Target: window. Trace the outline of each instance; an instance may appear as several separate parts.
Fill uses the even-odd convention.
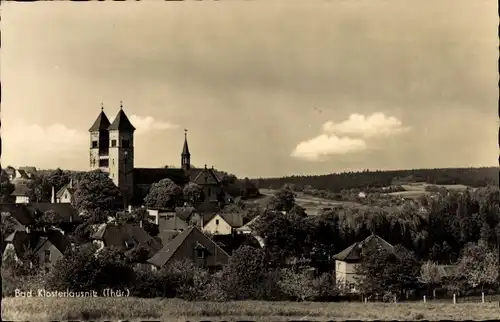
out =
[[[92,141],[92,148],[98,148],[98,141]]]
[[[116,147],[117,144],[117,140],[111,140],[111,147]]]
[[[122,147],[125,148],[129,148],[130,146],[130,141],[125,139],[123,139],[122,142]]]
[[[115,159],[112,159],[112,164],[115,165]]]
[[[197,256],[200,259],[204,259],[205,257],[205,253],[204,249],[198,249],[196,250]]]
[[[99,167],[108,167],[109,165],[109,160],[107,159],[100,159],[99,162]]]
[[[50,250],[45,250],[44,257],[44,261],[47,263],[51,262],[50,261]]]
[[[219,225],[219,219],[216,219],[215,223],[216,221],[216,225]]]

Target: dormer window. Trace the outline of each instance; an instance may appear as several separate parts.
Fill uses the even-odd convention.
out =
[[[44,255],[44,259],[45,263],[49,263],[50,261],[50,250],[45,250]]]
[[[113,139],[112,141],[111,139],[111,147],[116,147],[117,145],[117,140]]]
[[[92,148],[98,148],[98,141],[92,141]]]

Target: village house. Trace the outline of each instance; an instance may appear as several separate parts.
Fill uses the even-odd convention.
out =
[[[52,190],[52,194],[51,201],[53,203],[71,203],[75,191],[76,185],[77,184],[73,182],[72,178],[69,183],[65,185],[55,193],[54,188],[53,186]]]
[[[94,244],[98,245],[99,249],[112,246],[122,250],[128,250],[138,246],[142,246],[155,252],[159,251],[162,247],[161,243],[158,239],[151,236],[143,229],[141,224],[140,224],[110,222],[105,224],[100,225],[96,232],[91,237]]]
[[[56,262],[61,258],[65,252],[71,245],[70,241],[59,231],[55,230],[51,230],[46,232],[15,231],[5,239],[5,249],[2,256],[3,260],[7,259],[11,255],[15,261],[28,260],[30,261],[30,265],[34,264],[32,260],[35,259],[42,264],[52,264]]]
[[[356,290],[354,286],[356,282],[356,268],[362,261],[362,249],[368,245],[376,245],[392,253],[394,251],[394,247],[376,234],[372,234],[362,241],[353,244],[338,254],[334,255],[335,263],[335,277],[337,285],[351,289],[351,291],[356,292]]]
[[[207,218],[203,227],[203,232],[208,233],[212,235],[233,235],[236,229],[243,226],[243,214],[239,213],[233,213],[229,214],[215,214]]]
[[[28,184],[20,183],[16,183],[18,184],[14,184],[14,190],[11,195],[11,196],[15,197],[15,201],[14,202],[18,204],[24,204],[29,203],[30,199],[30,190],[27,185]]]
[[[171,241],[163,247],[160,251],[147,261],[151,266],[153,270],[162,268],[169,263],[176,260],[192,260],[197,266],[207,268],[212,270],[217,269],[224,265],[228,264],[229,260],[229,255],[213,241],[203,234],[201,230],[195,226],[191,226],[182,232]]]

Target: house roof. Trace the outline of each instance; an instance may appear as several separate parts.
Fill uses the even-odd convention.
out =
[[[245,232],[249,233],[253,231],[252,225],[260,218],[260,215],[258,215],[255,217],[250,221],[241,227],[239,228],[236,229],[241,232]]]
[[[51,230],[44,233],[40,232],[32,233],[27,233],[24,231],[15,231],[4,240],[8,243],[11,243],[14,247],[16,254],[19,258],[25,258],[26,252],[27,250],[31,250],[35,253],[39,251],[46,243],[50,243],[54,245],[61,253],[65,252],[71,244],[69,240],[60,232],[56,230]]]
[[[73,222],[75,223],[82,222],[82,220],[75,209],[71,204],[61,203],[32,203],[25,205],[32,216],[36,216],[50,210],[54,211],[63,222]]]
[[[61,198],[66,190],[71,194],[72,196],[75,191],[74,186],[72,182],[70,182],[62,187],[56,194],[56,198]]]
[[[335,260],[346,261],[359,261],[361,258],[361,252],[364,247],[369,244],[375,243],[380,246],[384,249],[393,253],[394,247],[386,241],[377,235],[376,234],[372,234],[364,240],[360,242],[355,243],[350,246],[334,256]]]
[[[167,178],[171,179],[174,183],[178,184],[182,184],[186,183],[187,179],[184,170],[180,169],[172,168],[134,168],[134,184],[139,185],[151,185],[158,182],[163,179]]]
[[[111,124],[108,128],[108,130],[115,130],[129,132],[134,132],[135,128],[131,123],[123,110],[123,109],[120,108],[120,110]]]
[[[137,225],[128,223],[124,224],[117,224],[113,222],[102,225],[99,228],[90,238],[103,241],[106,247],[115,246],[121,248],[125,247],[127,243],[132,241],[138,245],[147,246],[156,251],[160,250],[162,245],[155,239],[148,234],[144,229]]]
[[[28,196],[30,191],[29,187],[25,184],[18,183],[20,184],[15,184],[15,189],[12,193],[11,195],[14,196]]]
[[[166,245],[147,262],[157,267],[163,267],[172,259],[174,255],[181,247],[181,245],[187,244],[191,247],[184,248],[187,250],[193,249],[199,244],[203,246],[206,250],[206,251],[212,255],[217,256],[216,261],[222,264],[227,263],[229,256],[226,252],[206,236],[195,226],[191,226],[182,232]],[[182,255],[187,258],[191,258],[192,254],[186,252],[187,253]]]
[[[33,174],[37,172],[37,171],[36,167],[32,166],[26,166],[22,167],[19,167],[19,170],[22,170],[26,172],[26,173],[30,173]]]
[[[196,208],[196,212],[200,214],[214,214],[218,212],[219,211],[219,207],[218,202],[210,201],[211,200],[205,200],[203,203],[199,204]]]
[[[243,226],[243,215],[240,213],[233,213],[229,214],[215,214],[203,221],[205,225],[215,217],[218,215],[230,226],[233,228],[239,228]]]
[[[176,207],[175,209],[175,213],[178,217],[187,222],[194,213],[195,213],[196,209],[193,207],[188,206],[186,207]]]
[[[198,169],[193,169],[195,170],[190,172],[191,181],[200,185],[209,184],[216,185],[220,185],[221,181],[217,175],[214,169],[209,168],[205,167],[206,168]]]
[[[89,132],[95,132],[100,131],[107,130],[110,125],[110,122],[103,110],[102,110],[94,123],[89,130]]]
[[[25,226],[34,224],[35,222],[33,217],[28,209],[25,204],[9,204],[3,203],[1,204],[0,205],[0,211],[3,215],[4,213],[9,214],[13,217],[16,221]]]

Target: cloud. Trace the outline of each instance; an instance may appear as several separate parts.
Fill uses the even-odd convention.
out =
[[[291,155],[293,157],[309,161],[323,161],[326,156],[344,154],[358,151],[366,149],[366,144],[364,140],[360,139],[354,139],[347,137],[339,137],[335,135],[323,134],[309,140],[299,143],[293,151]]]
[[[366,138],[375,137],[386,137],[407,132],[412,128],[403,126],[401,121],[392,116],[387,117],[384,113],[375,113],[367,117],[360,114],[351,114],[347,120],[336,124],[330,120],[323,125],[323,132],[330,133],[348,135],[362,136]]]
[[[46,127],[33,124],[27,124],[23,122],[2,124],[2,161],[7,164],[18,165],[30,165],[35,164],[41,167],[53,167],[55,161],[62,166],[69,160],[82,159],[81,152],[85,150],[89,141],[88,134],[84,132],[69,128],[64,125],[56,123]]]
[[[291,154],[292,157],[309,161],[324,161],[327,156],[351,153],[364,150],[368,147],[365,139],[376,137],[384,137],[404,133],[409,131],[411,127],[403,127],[402,122],[393,116],[388,117],[381,113],[375,113],[367,117],[363,115],[354,113],[350,115],[348,119],[340,123],[336,123],[329,121],[323,124],[322,129],[323,133],[316,137],[299,143]],[[359,137],[354,138],[350,136]]]
[[[136,115],[131,115],[130,120],[132,124],[136,127],[136,133],[140,134],[156,130],[165,130],[178,128],[178,125],[173,124],[168,122],[164,122],[159,120],[155,120],[152,116],[141,117]]]

